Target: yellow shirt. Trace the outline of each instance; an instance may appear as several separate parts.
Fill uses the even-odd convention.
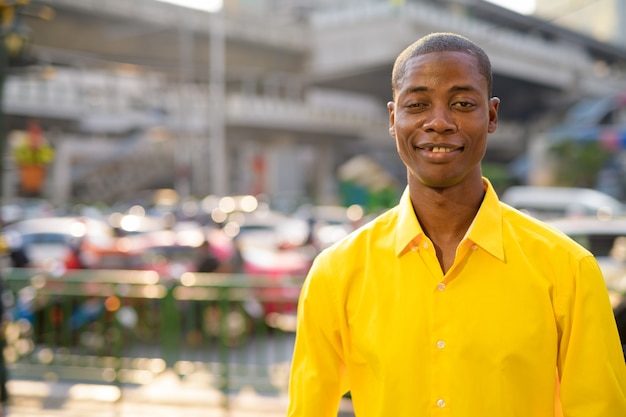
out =
[[[341,395],[350,390],[356,417],[546,417],[555,415],[555,398],[561,400],[564,417],[626,417],[626,366],[602,274],[593,256],[566,236],[499,202],[491,185],[485,179],[486,195],[472,226],[458,248],[454,264],[444,276],[429,238],[424,234],[413,211],[408,192],[403,195],[400,204],[318,256],[302,290],[298,311],[298,324],[290,381],[289,417],[336,417]],[[560,378],[560,396],[555,391],[557,370]]]

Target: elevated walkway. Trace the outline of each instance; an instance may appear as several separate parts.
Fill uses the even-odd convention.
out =
[[[623,87],[626,80],[625,72],[616,72],[605,77],[599,77],[594,69],[596,63],[582,45],[549,40],[532,34],[511,30],[494,23],[475,19],[463,13],[456,14],[443,8],[425,4],[408,3],[401,7],[384,2],[351,6],[317,13],[312,17],[312,58],[310,71],[313,78],[320,81],[346,77],[382,68],[388,69],[399,52],[418,38],[431,32],[453,30],[472,39],[481,45],[491,57],[494,73],[559,89],[575,88],[580,93],[607,93]]]
[[[57,204],[62,205],[67,201],[109,201],[124,197],[129,189],[139,189],[177,177],[177,158],[192,150],[209,146],[209,94],[207,86],[169,84],[156,74],[129,75],[110,72],[85,72],[75,69],[58,70],[49,79],[34,76],[10,78],[6,85],[5,108],[8,114],[58,120],[77,127],[81,133],[46,134],[57,149],[50,194]],[[386,108],[369,97],[312,89],[301,98],[282,97],[276,94],[249,94],[243,86],[250,81],[242,80],[242,90],[227,93],[224,105],[224,121],[229,141],[237,141],[238,131],[291,132],[294,136],[322,141],[332,137],[345,141],[357,139],[365,146],[392,147],[394,143],[388,135],[388,117]],[[520,151],[525,131],[519,124],[502,122],[496,134],[491,137],[490,151],[512,154]]]
[[[210,123],[209,92],[207,86],[171,84],[155,74],[122,74],[111,72],[87,72],[76,69],[56,70],[47,79],[36,75],[13,77],[6,83],[5,112],[15,116],[45,118],[52,121],[50,125],[60,124],[74,127],[65,132],[43,132],[57,149],[51,182],[51,198],[61,205],[68,201],[107,201],[124,196],[128,189],[141,189],[156,183],[166,183],[177,176],[177,161],[192,152],[208,150]],[[255,94],[244,91],[250,80],[241,80],[241,90],[228,93],[223,104],[224,122],[229,141],[234,148],[242,131],[269,136],[278,132],[289,132],[295,139],[322,140],[330,136],[340,140],[357,139],[380,145],[387,137],[387,110],[366,98],[309,92],[302,98],[282,97],[275,93]]]

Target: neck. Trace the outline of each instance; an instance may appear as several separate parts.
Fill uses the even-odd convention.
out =
[[[446,224],[451,225],[457,222],[463,223],[466,218],[473,219],[477,212],[481,204],[485,194],[484,184],[481,177],[463,182],[449,187],[441,188],[432,188],[410,177],[408,181],[410,195],[414,209],[420,221],[427,221],[441,219]]]
[[[422,228],[438,250],[439,259],[453,259],[454,252],[475,218],[484,197],[485,191],[483,187],[482,177],[479,181],[473,181],[445,188],[433,188],[409,179],[409,189],[414,210]],[[448,268],[443,265],[444,271]]]

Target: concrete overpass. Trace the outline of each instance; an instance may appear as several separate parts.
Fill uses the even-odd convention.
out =
[[[363,1],[343,7],[312,9],[304,15],[289,15],[272,10],[236,8],[227,2],[223,15],[225,86],[222,105],[226,144],[228,189],[233,193],[246,192],[256,180],[244,168],[261,155],[269,163],[262,190],[277,197],[301,198],[307,186],[319,202],[336,192],[334,181],[336,167],[351,155],[362,152],[375,154],[393,173],[402,173],[387,131],[385,103],[389,100],[391,63],[399,51],[420,36],[432,31],[454,31],[467,35],[485,47],[493,61],[495,81],[494,93],[502,98],[501,128],[492,137],[487,159],[507,162],[525,150],[526,138],[552,120],[550,110],[589,94],[598,94],[626,87],[623,69],[626,51],[553,27],[530,17],[518,15],[482,1],[422,1],[409,1],[400,9],[383,2]],[[164,171],[154,175],[155,184],[176,186],[190,194],[202,195],[212,192],[211,173],[206,165],[211,159],[211,105],[209,87],[211,62],[210,45],[216,20],[209,15],[150,0],[46,0],[58,13],[53,23],[28,18],[39,65],[13,75],[7,86],[6,105],[10,128],[21,128],[28,117],[37,117],[47,131],[58,132],[55,137],[72,137],[63,147],[69,166],[56,166],[48,193],[57,196],[59,204],[77,199],[122,198],[132,184],[132,174],[122,182],[100,180],[98,175],[86,175],[95,160],[87,150],[96,138],[106,138],[113,154],[138,130],[148,142],[156,126],[166,129],[174,146],[166,147],[171,163],[160,163]],[[111,156],[116,173],[126,166]],[[128,169],[134,173],[138,163],[136,158]],[[154,161],[147,157],[145,164],[154,165]]]

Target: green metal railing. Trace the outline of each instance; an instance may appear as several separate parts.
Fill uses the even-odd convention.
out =
[[[175,280],[164,280],[151,271],[105,270],[85,270],[67,271],[59,275],[45,271],[26,269],[12,269],[4,273],[7,318],[5,356],[11,376],[17,378],[112,384],[119,386],[143,386],[151,383],[166,370],[175,371],[181,378],[202,375],[212,388],[229,394],[247,386],[269,395],[284,392],[287,384],[287,370],[293,348],[296,305],[303,277],[277,277],[230,274],[187,273]]]

